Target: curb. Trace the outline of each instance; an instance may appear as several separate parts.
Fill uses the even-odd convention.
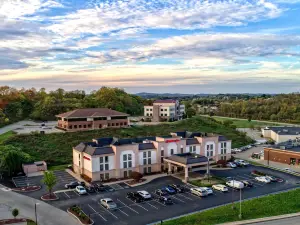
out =
[[[42,195],[41,198],[41,200],[46,201],[44,202],[49,201],[55,201],[59,199],[59,197],[54,193],[53,193],[56,197],[56,199],[44,199]]]
[[[80,219],[75,215],[68,210],[70,209],[67,209],[67,213],[71,215],[78,220],[80,224],[85,225],[93,225],[94,223],[95,222],[91,219],[90,219],[92,222],[93,223],[87,224],[82,223]],[[86,215],[85,212],[84,214]]]
[[[28,191],[19,190],[15,189],[10,189],[13,191],[21,193],[28,193],[40,190],[42,187],[41,186],[37,186],[40,188],[34,190]]]

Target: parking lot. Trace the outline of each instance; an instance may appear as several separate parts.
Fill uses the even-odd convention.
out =
[[[188,192],[184,193],[179,193],[170,196],[175,204],[166,206],[158,201],[155,190],[174,183],[178,184],[182,184],[177,178],[169,177],[159,178],[147,184],[135,188],[121,187],[124,185],[110,185],[116,188],[114,191],[106,191],[98,193],[91,193],[81,196],[71,190],[57,194],[60,198],[60,200],[49,203],[63,210],[75,204],[80,205],[84,212],[92,218],[96,224],[147,224],[180,215],[193,212],[204,209],[239,200],[239,192],[229,187],[229,192],[225,193],[214,191],[213,195],[205,197],[198,197]],[[300,178],[287,174],[265,168],[257,167],[252,165],[247,167],[225,170],[211,170],[212,174],[221,177],[232,177],[237,180],[252,180],[254,187],[247,187],[243,189],[242,194],[243,199],[255,197],[292,188],[299,187]],[[153,196],[152,200],[140,203],[136,203],[126,198],[126,193],[130,191],[136,191],[138,190],[146,190]],[[282,182],[271,183],[267,184],[256,181],[250,172],[254,170],[258,170],[282,179]],[[115,210],[108,210],[100,205],[99,200],[106,197],[111,198],[119,207]],[[192,186],[188,185],[185,187],[189,188]]]

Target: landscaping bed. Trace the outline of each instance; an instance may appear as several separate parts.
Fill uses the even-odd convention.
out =
[[[13,224],[18,223],[27,222],[27,223],[31,221],[31,220],[24,218],[16,218],[14,219],[8,219],[0,220],[0,225]]]
[[[58,197],[58,195],[57,197],[54,193],[50,194],[48,193],[46,194],[41,197],[42,200],[47,201],[52,201],[60,199]]]
[[[265,176],[268,175],[264,173],[256,170],[254,170],[250,173],[255,176]]]
[[[260,218],[265,217],[276,216],[286,214],[299,212],[300,202],[296,200],[300,195],[300,189],[295,190],[283,193],[271,195],[259,198],[248,200],[242,202],[242,216],[243,220]],[[219,207],[180,218],[168,221],[163,222],[164,225],[208,225],[219,224],[229,222],[239,221],[239,203],[235,203],[235,207],[234,211],[231,204],[224,206]]]
[[[133,185],[142,183],[146,181],[146,179],[142,179],[138,181],[134,180],[132,180],[125,182],[125,183],[129,185]]]
[[[189,183],[199,187],[210,187],[215,184],[225,184],[225,180],[221,178],[216,176],[213,176],[209,178],[209,180],[206,178],[199,180],[201,179],[197,180],[193,180],[189,181]]]
[[[90,225],[95,223],[83,212],[79,206],[75,205],[67,209],[67,212],[76,217],[81,223],[82,224]]]
[[[13,188],[12,190],[14,191],[21,192],[30,192],[37,191],[41,189],[41,186],[28,186],[26,187]]]

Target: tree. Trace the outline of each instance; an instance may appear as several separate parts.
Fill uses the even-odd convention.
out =
[[[248,116],[248,122],[251,122],[252,118],[251,116]]]
[[[15,208],[15,209],[12,210],[12,214],[15,219],[19,214],[19,210]]]
[[[139,182],[142,178],[143,176],[144,175],[138,172],[134,171],[132,172],[130,177],[137,182]]]
[[[188,108],[186,111],[186,114],[188,118],[190,118],[195,115],[196,115],[196,111],[192,108]]]
[[[52,194],[53,187],[56,185],[57,181],[57,179],[55,175],[52,171],[46,171],[45,170],[44,175],[42,182],[46,185],[49,192],[50,197]]]

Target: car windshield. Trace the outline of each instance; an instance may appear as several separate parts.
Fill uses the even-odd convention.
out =
[[[111,200],[107,200],[109,201],[106,201],[108,205],[109,204],[113,204],[115,203]]]
[[[77,188],[81,191],[86,190],[82,187]]]

